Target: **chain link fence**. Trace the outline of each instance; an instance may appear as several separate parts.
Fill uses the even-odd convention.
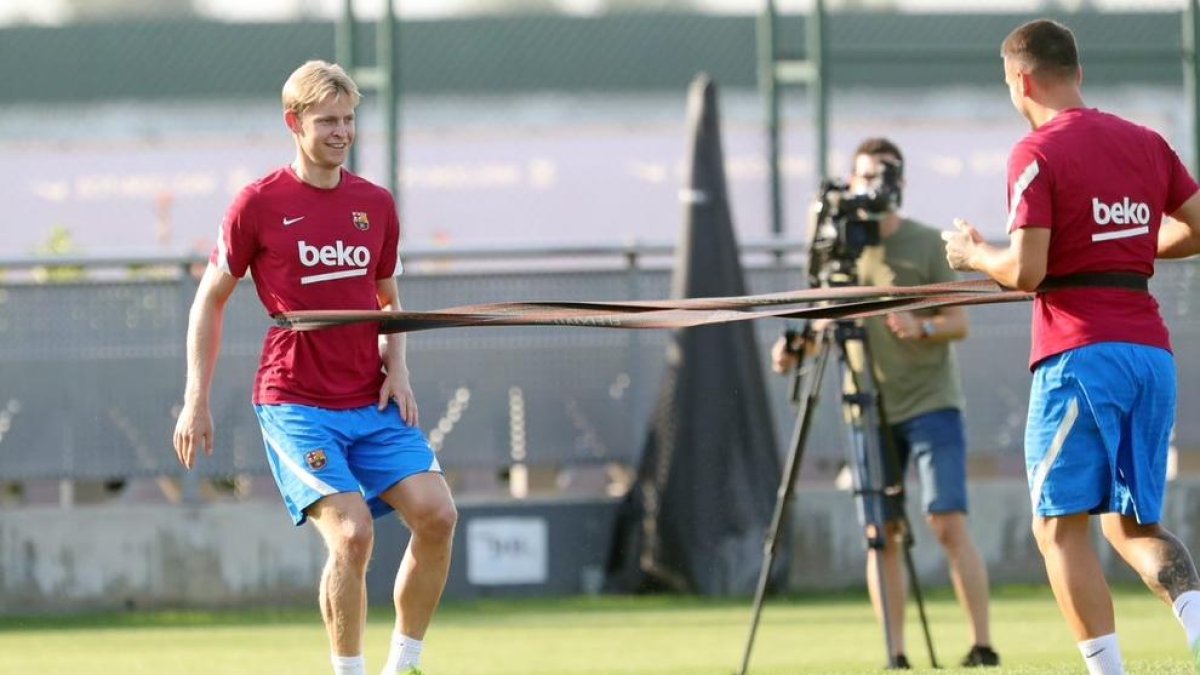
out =
[[[184,371],[183,337],[194,283],[192,275],[162,273],[149,277],[51,283],[9,283],[0,292],[0,481],[79,479],[102,481],[183,476],[169,442],[181,400]],[[424,425],[450,474],[492,492],[504,486],[504,474],[518,459],[542,478],[541,490],[571,490],[572,476],[591,472],[601,479],[591,490],[617,489],[637,462],[664,368],[668,332],[582,328],[508,327],[450,329],[416,333],[409,338],[409,359]],[[978,467],[1001,475],[1019,475],[1026,400],[1029,305],[1023,304],[972,309],[972,337],[958,346],[968,410],[969,447]],[[401,278],[407,308],[423,310],[516,298],[570,300],[669,297],[670,269],[651,263],[627,267],[576,262],[559,271],[421,272],[421,261]],[[225,322],[223,348],[210,403],[217,426],[216,453],[199,464],[199,474],[218,479],[267,473],[265,457],[249,397],[263,334],[269,323],[251,289],[242,287],[232,298]],[[1174,335],[1182,402],[1200,396],[1200,320],[1194,306],[1200,268],[1195,262],[1163,265],[1152,286]],[[828,477],[842,461],[836,390],[828,390],[806,456],[808,477]],[[769,292],[802,286],[801,267],[750,264],[746,273],[751,292]],[[795,414],[787,401],[788,379],[766,374],[778,437],[786,440]],[[1179,447],[1200,450],[1200,421],[1181,414],[1176,432]],[[783,329],[781,320],[755,322],[763,355]],[[616,248],[605,255],[614,262],[626,253]]]

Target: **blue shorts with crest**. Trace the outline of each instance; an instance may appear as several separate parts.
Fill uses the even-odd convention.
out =
[[[1034,372],[1025,437],[1026,466],[1033,514],[1049,517],[1076,514],[1114,512],[1133,517],[1143,525],[1160,521],[1165,488],[1167,455],[1176,406],[1176,379],[1173,356],[1164,349],[1127,343],[1098,343],[1062,352],[1039,363]]]
[[[392,508],[379,496],[407,477],[420,473],[442,471],[433,451],[420,429],[405,424],[395,403],[391,403],[382,411],[373,405],[343,411],[295,404],[257,405],[255,409],[262,430],[268,461],[286,507],[297,526],[306,520],[306,509],[325,496],[347,492],[360,492],[375,518],[390,512]]]

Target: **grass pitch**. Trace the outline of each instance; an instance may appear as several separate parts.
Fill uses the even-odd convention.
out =
[[[718,601],[660,596],[581,598],[554,600],[494,600],[444,605],[426,642],[423,666],[430,675],[729,675],[739,666],[750,617],[750,601]],[[0,673],[154,675],[328,675],[327,645],[315,605],[311,609],[230,613],[145,613],[0,619]],[[884,657],[883,642],[863,592],[767,600],[749,671],[757,675],[880,673]],[[1046,587],[1007,587],[993,591],[992,616],[994,641],[1004,663],[1001,673],[1053,674],[1082,673],[1082,661]],[[1192,672],[1181,629],[1168,608],[1139,587],[1116,589],[1118,628],[1130,675],[1179,675]],[[968,647],[962,614],[946,590],[932,592],[926,604],[941,670],[931,670],[914,608],[910,603],[907,650],[917,672],[978,673],[954,667]],[[390,611],[379,607],[372,612],[366,640],[367,671],[375,675],[382,664],[391,627]]]

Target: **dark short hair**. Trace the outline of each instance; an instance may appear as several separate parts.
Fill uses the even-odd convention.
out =
[[[899,168],[902,169],[904,161],[903,155],[898,146],[887,138],[879,137],[872,137],[864,140],[859,144],[855,151],[854,156],[865,155],[873,156],[884,155],[894,156],[899,162]]]
[[[1073,34],[1069,28],[1055,21],[1047,19],[1038,19],[1024,24],[1012,31],[1002,44],[1001,51],[1002,56],[1016,61],[1036,77],[1056,79],[1072,78],[1077,75],[1080,64],[1076,42]]]

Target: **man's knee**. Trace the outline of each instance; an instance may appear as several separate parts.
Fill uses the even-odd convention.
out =
[[[347,559],[365,565],[370,556],[373,543],[373,521],[370,511],[359,496],[348,493],[340,493],[322,499],[307,509],[307,515],[319,532],[332,558],[339,559]]]
[[[1122,548],[1130,541],[1147,538],[1158,539],[1171,536],[1157,523],[1145,525],[1138,523],[1134,517],[1114,513],[1100,516],[1102,534],[1108,542],[1118,549]]]
[[[424,506],[409,520],[408,525],[414,535],[427,539],[448,540],[452,537],[458,520],[458,515],[456,507],[452,499],[447,498],[437,500],[433,503]]]
[[[1044,555],[1048,548],[1052,547],[1055,537],[1055,529],[1053,526],[1053,519],[1037,517],[1035,516],[1031,522],[1031,532],[1040,552]]]
[[[374,534],[372,521],[369,516],[365,518],[343,518],[327,533],[326,542],[331,555],[364,564],[369,560],[372,551]]]
[[[965,514],[958,512],[951,513],[930,513],[926,515],[926,521],[933,535],[943,549],[954,550],[963,544],[968,536]]]
[[[1035,516],[1032,521],[1032,533],[1043,556],[1049,551],[1060,549],[1078,543],[1090,543],[1090,521],[1086,513],[1076,515],[1051,517]]]

